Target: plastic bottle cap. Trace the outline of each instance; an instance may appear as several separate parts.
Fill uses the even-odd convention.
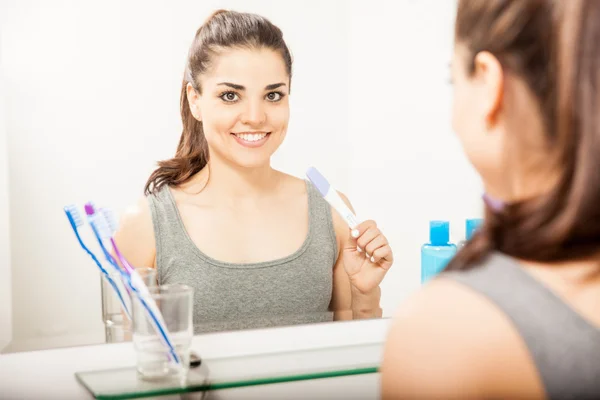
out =
[[[449,240],[449,221],[430,221],[430,241],[431,245],[437,246],[444,245],[448,244]]]
[[[467,219],[466,222],[466,240],[470,240],[473,235],[482,223],[484,221],[481,219]]]

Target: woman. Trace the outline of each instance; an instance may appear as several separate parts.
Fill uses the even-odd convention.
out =
[[[271,157],[285,139],[288,123],[292,60],[280,30],[266,19],[256,15],[221,10],[215,13],[197,32],[190,50],[181,92],[182,135],[174,158],[161,162],[146,184],[146,195],[123,217],[116,241],[132,264],[140,266],[156,266],[159,284],[184,283],[195,288],[194,320],[196,332],[303,322],[330,318],[333,310],[336,319],[381,316],[379,284],[394,260],[390,246],[373,221],[365,221],[352,232],[308,182],[274,170],[270,164]]]
[[[447,267],[447,271],[414,295],[399,311],[394,320],[384,352],[382,380],[384,398],[600,398],[600,2],[593,0],[544,1],[460,0],[455,25],[455,49],[452,66],[454,85],[453,125],[470,160],[485,182],[486,218],[482,228]]]

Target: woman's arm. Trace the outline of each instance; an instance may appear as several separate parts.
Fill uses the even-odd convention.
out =
[[[338,254],[337,261],[333,270],[333,285],[332,300],[329,308],[334,312],[334,320],[346,320],[366,318],[379,318],[383,315],[380,306],[380,298],[381,292],[379,286],[370,291],[363,293],[356,289],[352,284],[349,276],[346,270],[342,256],[345,248],[352,242],[350,235],[350,230],[345,222],[332,207],[333,222],[338,248]],[[341,197],[348,207],[354,212],[351,204],[347,197],[341,193],[339,193]]]

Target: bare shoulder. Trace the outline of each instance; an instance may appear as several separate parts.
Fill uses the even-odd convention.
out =
[[[127,208],[120,218],[119,228],[115,235],[115,239],[121,251],[131,264],[138,266],[154,267],[155,254],[155,242],[153,225],[151,211],[146,197],[142,197]]]
[[[306,184],[307,184],[305,180],[289,174],[279,171],[277,171],[279,175],[279,179],[283,182],[285,187],[286,193],[290,193],[295,195],[300,194],[305,195],[306,191]]]
[[[150,207],[147,199],[145,196],[140,198],[134,203],[128,206],[121,217],[120,230],[146,231],[146,228],[152,228],[152,219]]]
[[[537,379],[537,374],[524,343],[506,316],[484,296],[456,282],[442,278],[432,281],[414,294],[400,307],[393,320],[384,351],[384,358],[381,369],[384,398],[432,398],[436,397],[457,398],[484,398],[539,394],[542,389]],[[516,394],[509,390],[520,390]]]

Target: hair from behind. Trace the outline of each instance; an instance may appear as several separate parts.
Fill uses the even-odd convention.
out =
[[[192,115],[187,96],[187,86],[189,82],[198,93],[202,94],[202,89],[198,82],[198,77],[207,71],[211,66],[214,59],[223,49],[236,48],[255,49],[266,48],[279,52],[284,60],[288,74],[291,80],[292,72],[292,57],[284,40],[281,30],[264,17],[254,14],[223,10],[218,10],[210,16],[207,20],[197,31],[189,51],[180,93],[180,110],[183,129],[174,158],[158,162],[158,168],[151,174],[146,183],[144,193],[148,195],[155,193],[165,185],[176,187],[187,182],[197,173],[207,166],[209,159],[208,145],[204,133],[202,123]]]
[[[541,112],[547,141],[551,152],[562,167],[560,179],[551,192],[532,199],[507,205],[499,211],[486,206],[484,224],[448,265],[446,270],[469,269],[489,253],[495,250],[520,259],[542,262],[554,262],[597,257],[600,249],[600,0],[568,0],[562,1],[540,0],[460,0],[456,16],[455,39],[469,50],[471,63],[469,73],[473,72],[475,55],[485,50],[496,56],[505,72],[521,78],[535,97]]]

